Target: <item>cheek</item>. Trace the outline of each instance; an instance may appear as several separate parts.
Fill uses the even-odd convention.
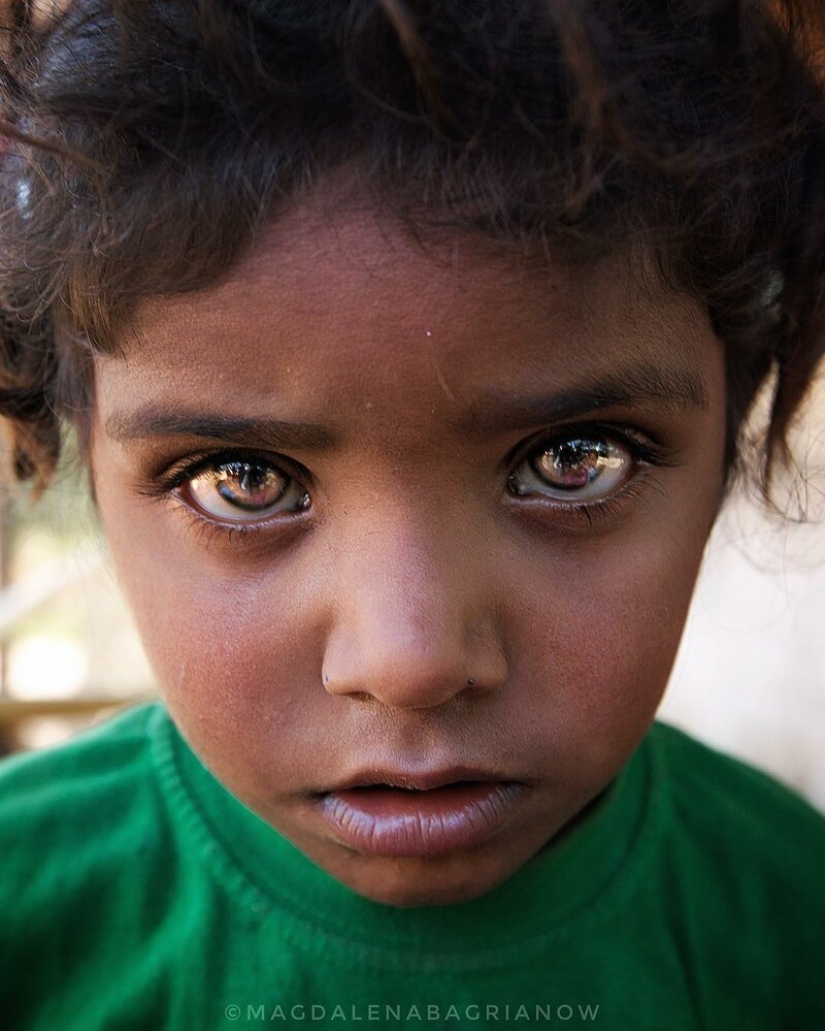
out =
[[[513,700],[514,709],[530,706],[538,719],[524,729],[528,739],[546,737],[549,723],[559,750],[552,761],[570,784],[584,775],[589,779],[610,778],[646,732],[665,689],[676,656],[704,546],[705,532],[684,533],[630,536],[622,545],[615,539],[593,550],[557,555],[540,570],[535,562],[531,581],[524,584],[510,629],[511,653],[517,657],[513,680],[525,691]]]
[[[319,677],[311,682],[307,673],[321,665],[315,658],[313,634],[296,634],[297,616],[292,605],[274,600],[271,593],[233,583],[229,577],[177,577],[159,565],[147,592],[146,578],[125,574],[124,587],[134,606],[141,635],[167,707],[183,736],[216,776],[246,799],[256,798],[259,781],[286,790],[315,780],[323,768],[324,743],[315,739],[327,724],[321,707],[326,696]],[[163,604],[153,603],[155,593],[163,598]]]
[[[308,671],[320,667],[319,644],[322,638],[300,588],[308,579],[288,561],[265,577],[239,574],[231,562],[211,557],[209,545],[185,524],[172,532],[159,533],[153,514],[128,518],[101,498],[101,510],[119,580],[132,608],[148,658],[169,708],[192,745],[219,738],[230,740],[259,736],[270,725],[277,725],[288,740],[292,726],[305,726],[307,717],[297,702],[311,693],[306,692]],[[324,695],[319,679],[315,687]]]

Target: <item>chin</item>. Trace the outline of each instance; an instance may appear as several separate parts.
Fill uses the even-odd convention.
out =
[[[458,854],[437,860],[381,859],[374,864],[369,863],[355,875],[351,870],[345,877],[340,871],[331,873],[358,894],[376,903],[397,908],[430,907],[448,906],[468,902],[481,897],[510,877],[516,871],[491,869],[482,861],[469,855]]]

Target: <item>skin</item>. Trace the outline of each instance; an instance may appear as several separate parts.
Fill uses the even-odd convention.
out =
[[[477,897],[506,879],[563,830],[610,783],[647,731],[667,682],[722,485],[725,393],[722,348],[697,300],[662,287],[639,266],[613,258],[588,267],[536,263],[476,237],[456,235],[422,244],[387,217],[361,212],[326,220],[308,205],[279,222],[220,284],[197,294],[145,300],[119,340],[122,354],[98,358],[91,462],[98,504],[120,576],[170,712],[188,741],[220,781],[332,875],[369,899],[397,906],[447,904]],[[364,854],[340,842],[317,813],[317,796],[368,768],[414,769],[469,766],[527,786],[511,818],[484,843],[437,856],[396,858]],[[171,487],[166,473],[228,451],[258,454],[300,479],[309,506],[239,523],[206,514],[186,484]],[[550,441],[586,437],[617,441],[625,464],[617,484],[604,474],[596,500],[513,492],[509,475]],[[170,425],[183,412],[252,421],[232,443]],[[308,434],[261,440],[264,420],[317,427]],[[527,398],[567,395],[564,410],[528,412]],[[633,458],[623,435],[655,443],[656,460]],[[597,409],[592,386],[606,382],[617,396]]]

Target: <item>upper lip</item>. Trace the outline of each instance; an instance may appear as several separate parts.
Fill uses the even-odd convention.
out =
[[[372,766],[354,774],[325,793],[330,793],[362,787],[383,786],[411,790],[428,791],[451,784],[465,782],[505,782],[513,779],[488,771],[464,766],[434,769],[404,770],[381,768]]]

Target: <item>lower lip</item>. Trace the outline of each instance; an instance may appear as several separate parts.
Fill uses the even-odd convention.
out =
[[[391,857],[413,857],[436,856],[479,845],[499,831],[517,808],[526,790],[525,785],[511,782],[468,782],[453,784],[427,791],[412,791],[390,788],[350,789],[324,795],[320,802],[320,813],[339,841],[360,853]]]

